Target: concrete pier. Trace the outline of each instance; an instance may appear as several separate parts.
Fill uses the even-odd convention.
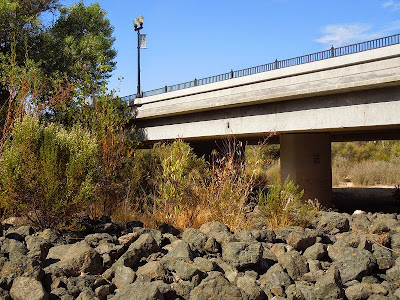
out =
[[[302,189],[304,189],[303,199],[317,199],[323,206],[328,207],[332,205],[332,181],[331,158],[331,144],[329,134],[321,133],[308,133],[306,134],[281,134],[280,139],[281,169],[281,181],[283,182],[288,178]]]

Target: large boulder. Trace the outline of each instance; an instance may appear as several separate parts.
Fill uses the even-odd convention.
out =
[[[84,241],[69,245],[63,245],[52,247],[49,251],[46,260],[46,267],[51,266],[59,268],[63,270],[66,275],[71,276],[77,276],[83,273],[94,274],[98,274],[102,272],[103,266],[103,262],[101,256]]]
[[[287,252],[278,257],[278,261],[286,270],[292,279],[296,280],[300,279],[303,275],[309,272],[308,266],[306,258],[302,256],[299,252],[298,252],[294,250]]]
[[[27,300],[25,299],[34,300],[45,300],[49,299],[48,295],[40,282],[32,278],[28,277],[17,277],[14,281],[10,291],[10,294],[13,300]]]
[[[299,251],[303,251],[307,249],[309,247],[315,244],[317,236],[317,234],[315,230],[306,229],[300,228],[302,229],[297,229],[293,231],[287,236],[286,241],[287,243],[295,249]]]
[[[232,242],[230,243],[225,243],[222,248],[222,258],[227,262],[237,269],[243,269],[248,267],[255,266],[261,260],[263,252],[261,243]]]
[[[334,265],[338,267],[343,282],[354,280],[359,280],[363,277],[370,274],[376,265],[376,260],[374,256],[368,251],[363,249],[359,249],[353,248],[341,242],[338,242],[328,247],[328,255],[332,260]]]
[[[152,282],[142,282],[138,281],[128,285],[124,287],[124,288],[117,292],[113,300],[124,300],[128,299],[133,300],[163,300],[165,295],[160,291],[159,287],[156,283]]]
[[[238,287],[230,283],[224,276],[221,275],[214,278],[207,279],[209,278],[203,280],[200,285],[193,289],[190,294],[190,300],[212,300],[229,299],[233,300],[236,299],[241,300],[246,298]]]
[[[315,287],[315,294],[318,299],[338,299],[343,298],[344,292],[339,270],[334,266],[329,269],[324,276],[317,280]]]
[[[350,223],[348,217],[341,213],[333,212],[321,212],[322,216],[321,216],[317,225],[317,229],[321,230],[325,232],[330,232],[334,233],[339,232],[344,232],[349,231],[350,227]]]

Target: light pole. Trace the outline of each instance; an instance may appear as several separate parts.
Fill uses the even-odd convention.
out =
[[[138,72],[137,91],[136,97],[139,98],[143,97],[142,96],[141,94],[140,79],[140,47],[141,49],[140,40],[140,30],[143,29],[144,18],[141,14],[139,17],[134,19],[133,22],[135,30],[137,33],[138,38],[137,47],[138,55],[137,53],[138,62],[137,66],[138,66],[137,70]]]

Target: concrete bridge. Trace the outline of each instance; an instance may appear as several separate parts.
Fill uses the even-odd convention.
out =
[[[179,138],[191,143],[197,153],[202,154],[210,153],[216,141],[231,136],[248,143],[255,143],[274,132],[281,149],[281,175],[283,180],[289,177],[305,191],[305,197],[319,200],[323,205],[330,206],[332,189],[331,170],[331,141],[340,141],[390,139],[400,139],[400,34],[371,41],[332,49],[304,56],[237,71],[197,80],[144,93],[143,97],[134,99],[134,96],[125,97],[129,102],[133,122],[139,130],[140,136],[145,145]]]

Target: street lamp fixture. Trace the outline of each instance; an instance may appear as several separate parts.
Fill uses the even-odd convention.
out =
[[[138,68],[137,72],[138,72],[137,91],[136,97],[139,98],[141,98],[142,97],[140,84],[140,56],[141,42],[140,44],[141,37],[140,30],[143,29],[144,18],[141,14],[140,16],[134,19],[133,22],[134,27],[136,32],[137,32],[138,41],[137,42],[137,47],[138,55],[137,53],[138,61]]]

